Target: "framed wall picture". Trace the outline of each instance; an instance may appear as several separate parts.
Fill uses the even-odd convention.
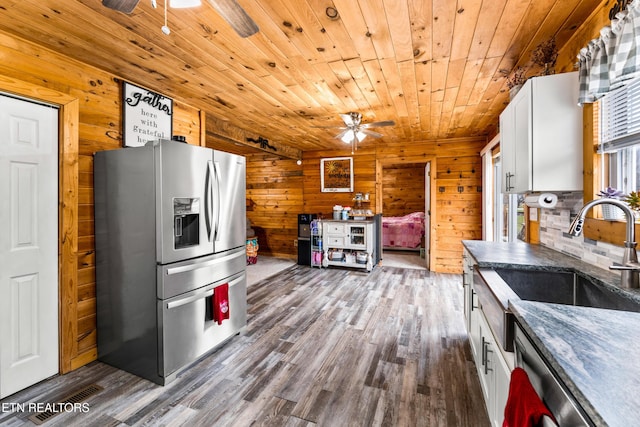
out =
[[[147,141],[172,138],[172,126],[173,100],[162,95],[137,86],[127,82],[123,82],[123,146],[128,147],[143,146]]]
[[[340,157],[338,158],[331,158],[321,159],[320,163],[321,187],[321,192],[353,192],[354,185],[353,168],[353,157]]]

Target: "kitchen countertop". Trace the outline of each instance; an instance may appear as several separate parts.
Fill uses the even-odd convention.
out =
[[[640,313],[518,300],[508,303],[517,320],[561,379],[596,425],[625,426],[640,419],[640,362],[635,360],[640,357]],[[640,290],[619,289],[620,276],[608,270],[597,267],[545,247],[518,242],[504,243],[477,241],[463,241],[464,245],[474,258],[479,267],[492,268],[504,267],[509,268],[562,271],[569,271],[592,278],[611,289],[631,294],[640,302]]]
[[[626,427],[640,421],[640,364],[637,359],[640,355],[640,313],[627,312],[525,301],[519,301],[510,305],[518,322],[587,414],[596,425],[622,426]]]
[[[463,244],[469,251],[480,268],[510,268],[552,271],[563,271],[572,272],[591,279],[617,292],[623,292],[640,303],[640,289],[620,289],[620,278],[619,273],[598,267],[567,255],[540,245],[532,245],[522,242],[501,243],[484,241],[464,240]]]

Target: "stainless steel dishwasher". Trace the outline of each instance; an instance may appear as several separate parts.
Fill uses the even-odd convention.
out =
[[[516,357],[515,364],[526,371],[530,381],[539,396],[555,417],[559,426],[595,426],[581,410],[573,398],[556,377],[527,335],[516,322],[515,327],[514,352]]]

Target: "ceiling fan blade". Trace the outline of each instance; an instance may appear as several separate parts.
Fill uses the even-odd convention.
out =
[[[368,136],[374,137],[375,138],[379,138],[383,136],[382,134],[370,130],[364,129],[360,128],[362,129],[359,129],[359,132],[361,132]]]
[[[387,121],[382,121],[374,122],[366,124],[360,126],[366,128],[373,127],[391,126],[395,125],[395,122],[391,120],[385,120]]]
[[[135,8],[139,2],[139,0],[102,0],[103,6],[128,14],[132,13]]]
[[[260,30],[257,25],[236,0],[208,0],[213,7],[229,24],[241,37],[246,38],[256,33]]]

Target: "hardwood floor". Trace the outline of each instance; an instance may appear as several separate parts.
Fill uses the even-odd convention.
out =
[[[45,426],[120,426],[127,425],[250,426],[489,426],[488,420],[464,327],[460,276],[381,266],[369,273],[345,269],[317,269],[295,266],[275,276],[252,285],[248,290],[249,320],[246,334],[234,338],[214,353],[196,363],[171,384],[162,387],[97,361],[66,375],[50,379],[1,401],[0,426],[29,425],[28,412],[6,410],[9,403],[52,403],[87,384],[96,383],[105,389],[86,400],[89,410],[58,414],[46,422]]]

